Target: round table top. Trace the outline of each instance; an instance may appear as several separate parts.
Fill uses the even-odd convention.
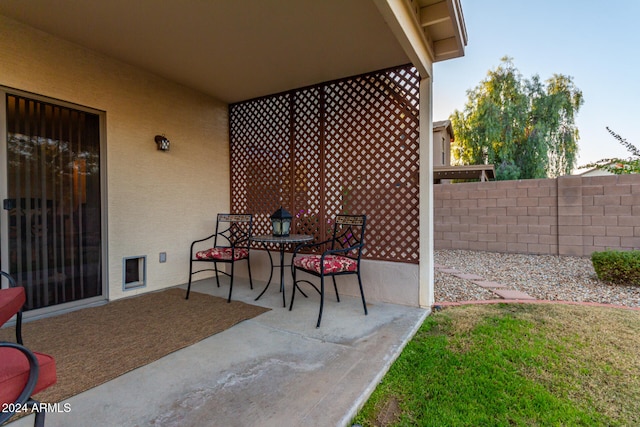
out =
[[[310,235],[300,234],[291,234],[287,236],[260,235],[252,236],[250,240],[259,242],[270,243],[294,243],[310,241],[314,239],[314,236]]]

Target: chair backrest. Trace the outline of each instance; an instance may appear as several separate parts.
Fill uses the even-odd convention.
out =
[[[216,233],[214,243],[215,246],[232,246],[242,248],[249,248],[250,243],[249,239],[252,234],[252,214],[217,214]]]
[[[345,256],[356,259],[360,259],[364,245],[364,240],[366,224],[366,215],[337,215],[334,222],[334,227],[331,245],[331,249],[338,249],[354,247],[354,250],[346,253]]]

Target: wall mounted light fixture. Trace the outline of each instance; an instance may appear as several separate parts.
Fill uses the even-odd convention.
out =
[[[170,141],[163,135],[156,135],[155,137],[155,141],[157,145],[157,149],[163,151],[169,151],[170,147]]]

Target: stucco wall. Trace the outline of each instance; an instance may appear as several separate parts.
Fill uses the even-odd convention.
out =
[[[411,306],[416,306],[419,298],[417,285],[420,265],[405,263],[369,260],[363,259],[361,267],[364,292],[367,302],[386,302]],[[251,250],[251,271],[257,295],[264,287],[269,276],[271,267],[267,253],[263,250]],[[360,293],[356,276],[349,275],[336,278],[340,295],[347,295],[360,298]],[[274,268],[272,282],[267,292],[278,292],[280,272],[278,268]],[[289,301],[292,284],[292,279],[290,268],[286,267],[284,276],[287,294],[287,305]],[[248,274],[245,261],[236,265],[236,274],[241,277],[248,278]],[[335,296],[331,279],[327,279],[326,298],[333,301]],[[308,279],[319,286],[319,278],[308,275],[304,278]],[[279,263],[279,255],[276,251],[271,253],[275,263]],[[285,265],[290,265],[291,254],[285,253]],[[196,274],[193,280],[200,280],[201,276]]]
[[[463,249],[502,252],[588,256],[593,252],[608,249],[640,249],[640,175],[586,177],[572,176],[548,179],[513,181],[499,181],[480,183],[440,184],[434,187],[435,249]]]
[[[183,283],[187,280],[189,244],[193,239],[209,235],[215,225],[215,214],[229,209],[229,161],[227,105],[209,97],[156,76],[0,16],[0,85],[78,104],[105,112],[106,123],[108,259],[109,297],[114,299],[122,296]],[[122,292],[122,257],[147,255],[148,287],[143,290]],[[171,151],[157,152],[153,137],[163,133],[171,142]],[[167,263],[159,263],[159,252],[167,252]]]

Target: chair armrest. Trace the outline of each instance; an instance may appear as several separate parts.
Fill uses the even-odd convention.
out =
[[[215,233],[207,237],[202,239],[196,240],[192,242],[192,246],[196,243],[203,242],[212,238],[215,237]]]
[[[216,234],[215,233],[205,238],[196,240],[191,243],[190,250],[190,255],[193,256],[193,252],[194,246],[198,243],[200,243],[211,239],[215,237]]]
[[[352,251],[361,249],[364,245],[363,243],[360,244],[348,247],[335,249],[332,249],[324,251],[322,255],[323,258],[327,255],[342,253],[347,253]]]
[[[0,271],[0,276],[6,277],[9,283],[9,287],[17,287],[17,284],[15,280],[12,276],[7,273],[3,271]]]
[[[332,240],[333,239],[329,239],[324,241],[316,243],[301,243],[296,246],[293,252],[293,257],[295,257],[300,250],[310,248],[318,247],[331,242]]]

